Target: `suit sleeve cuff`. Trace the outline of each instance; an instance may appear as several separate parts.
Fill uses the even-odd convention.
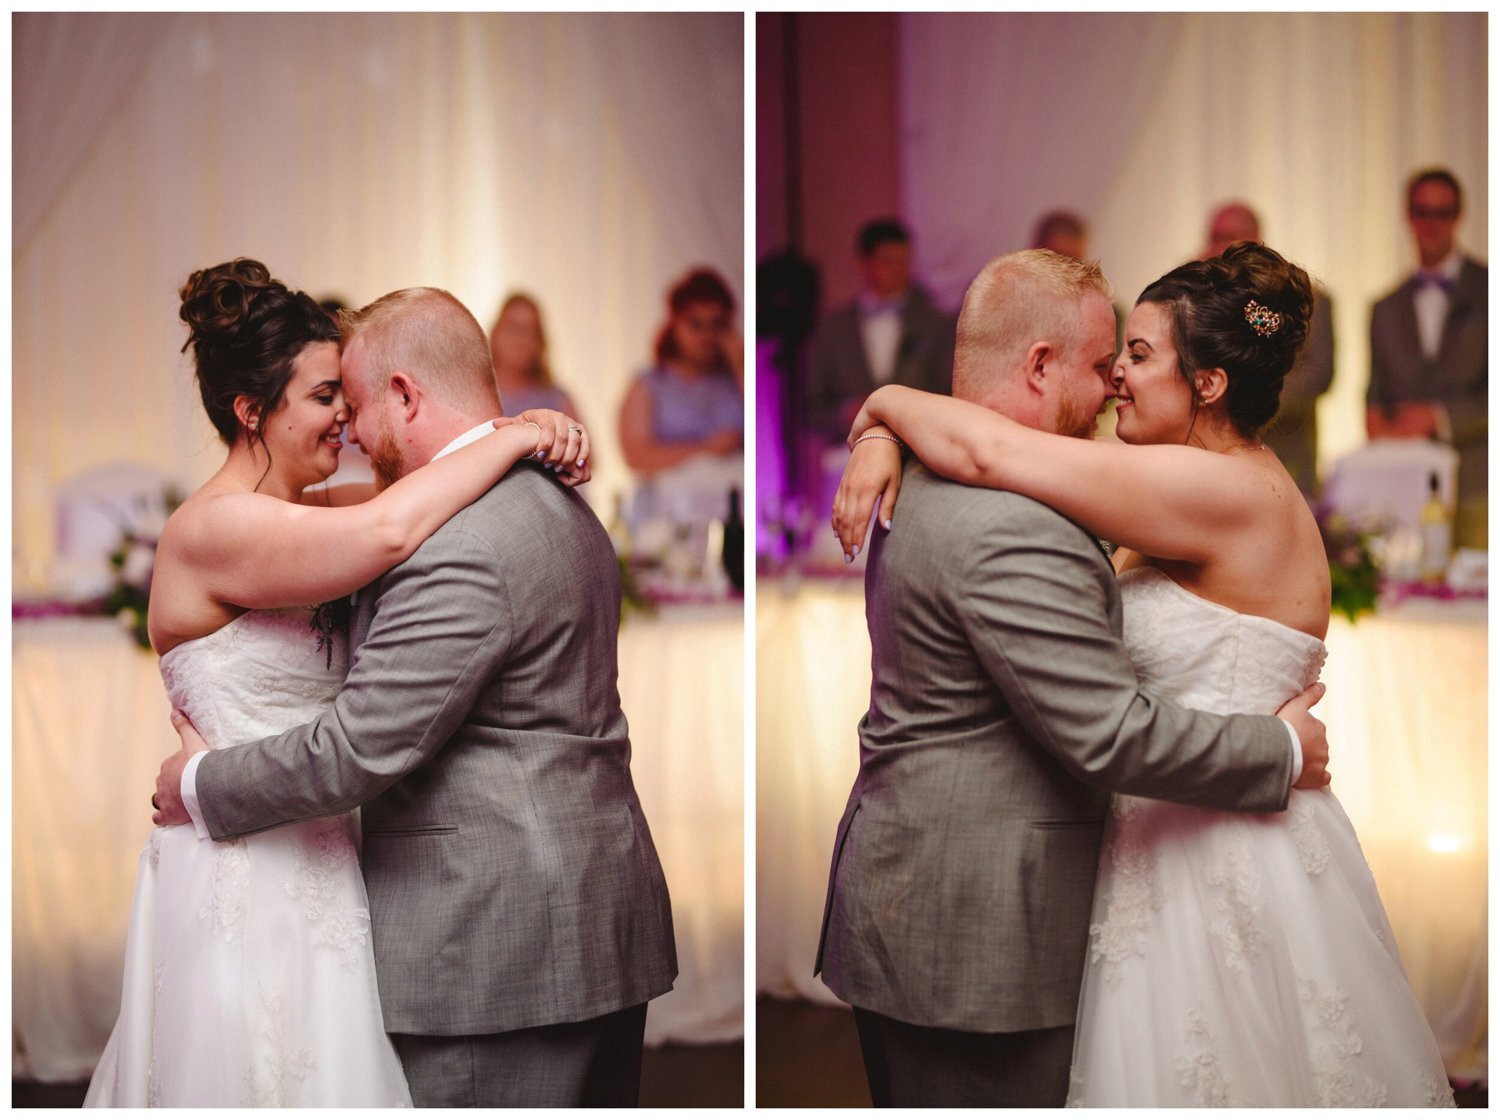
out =
[[[187,763],[182,773],[180,785],[180,794],[183,804],[191,819],[197,835],[201,839],[212,839],[200,809],[196,788],[196,771],[201,761],[210,752],[201,751],[194,754]]]
[[[1297,781],[1301,778],[1303,766],[1303,755],[1299,737],[1294,727],[1289,721],[1282,720],[1289,737],[1291,746],[1292,774],[1291,785],[1295,785]],[[183,779],[186,785],[186,772]]]

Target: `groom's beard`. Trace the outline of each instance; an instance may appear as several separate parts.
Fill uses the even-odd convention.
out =
[[[1088,411],[1087,405],[1078,396],[1065,391],[1059,403],[1055,429],[1057,434],[1077,438],[1091,439],[1095,437],[1098,413]]]
[[[404,462],[400,446],[389,426],[382,425],[374,447],[369,449],[370,461],[375,478],[377,489],[382,491],[405,475]]]

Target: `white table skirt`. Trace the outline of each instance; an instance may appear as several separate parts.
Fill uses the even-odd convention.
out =
[[[1328,637],[1327,696],[1316,711],[1328,726],[1334,790],[1355,825],[1400,944],[1405,966],[1455,1078],[1487,1076],[1487,634],[1485,605],[1409,602],[1395,610],[1351,624],[1335,617]],[[833,839],[858,763],[856,725],[868,706],[870,649],[859,581],[812,582],[788,587],[762,580],[757,599],[757,978],[760,992],[836,1004],[836,999],[812,974]]]
[[[112,620],[64,618],[14,623],[13,632],[13,911],[12,922],[13,1076],[53,1082],[88,1078],[117,1016],[126,926],[138,854],[151,829],[149,801],[159,763],[177,747],[155,658],[137,648]],[[680,969],[675,991],[650,1005],[647,1042],[717,1042],[741,1037],[743,1002],[743,611],[735,605],[666,608],[656,617],[632,616],[620,633],[620,692],[630,726],[635,783],[662,860],[672,900]]]

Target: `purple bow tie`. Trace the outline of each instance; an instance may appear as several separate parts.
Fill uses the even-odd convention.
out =
[[[1445,274],[1431,271],[1419,270],[1415,278],[1418,288],[1433,286],[1440,288],[1447,294],[1451,295],[1454,285],[1453,279]]]

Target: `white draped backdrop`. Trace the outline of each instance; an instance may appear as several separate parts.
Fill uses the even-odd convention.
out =
[[[44,594],[53,555],[54,495],[63,479],[116,460],[146,464],[191,490],[216,470],[224,455],[197,398],[175,294],[191,270],[239,255],[258,257],[290,285],[359,305],[393,288],[423,284],[450,289],[489,328],[504,292],[523,286],[541,300],[556,373],[582,410],[596,447],[596,480],[584,491],[599,512],[632,483],[616,442],[616,416],[631,376],[648,360],[669,284],[694,264],[716,267],[738,291],[743,270],[743,22],[740,13],[605,15],[158,14],[13,16],[13,553],[16,590]],[[16,798],[13,805],[17,1073],[53,1078],[84,1075],[113,1014],[130,876],[148,819],[115,807],[147,798],[141,777],[165,748],[153,665],[107,626],[79,623],[53,649],[54,623],[16,626]],[[739,1036],[742,998],[742,684],[740,611],[630,622],[622,636],[622,688],[636,744],[636,773],[672,888],[684,975],[652,1017],[651,1040],[715,1041]]]
[[[1259,212],[1264,239],[1328,286],[1334,302],[1337,371],[1332,389],[1319,403],[1320,457],[1325,463],[1363,443],[1369,307],[1416,266],[1405,214],[1404,181],[1417,167],[1450,166],[1465,187],[1466,213],[1457,231],[1461,245],[1487,259],[1488,137],[1487,14],[1450,13],[1223,14],[1219,13],[904,15],[900,21],[901,176],[904,214],[915,231],[919,271],[941,304],[956,308],[969,281],[990,257],[1028,244],[1037,217],[1058,206],[1077,210],[1091,222],[1091,247],[1127,308],[1147,283],[1201,251],[1211,209],[1228,200],[1243,199]]]
[[[589,500],[607,514],[610,494],[630,486],[614,432],[629,377],[648,360],[669,284],[694,264],[714,266],[738,291],[743,269],[743,71],[741,14],[548,15],[182,14],[14,16],[14,561],[22,586],[41,584],[52,552],[52,493],[59,481],[87,466],[118,460],[142,461],[196,487],[223,459],[196,395],[175,294],[191,270],[243,254],[266,261],[274,275],[317,296],[334,292],[357,306],[395,288],[424,284],[450,289],[488,328],[506,291],[523,286],[540,297],[556,372],[584,413],[598,452]]]

